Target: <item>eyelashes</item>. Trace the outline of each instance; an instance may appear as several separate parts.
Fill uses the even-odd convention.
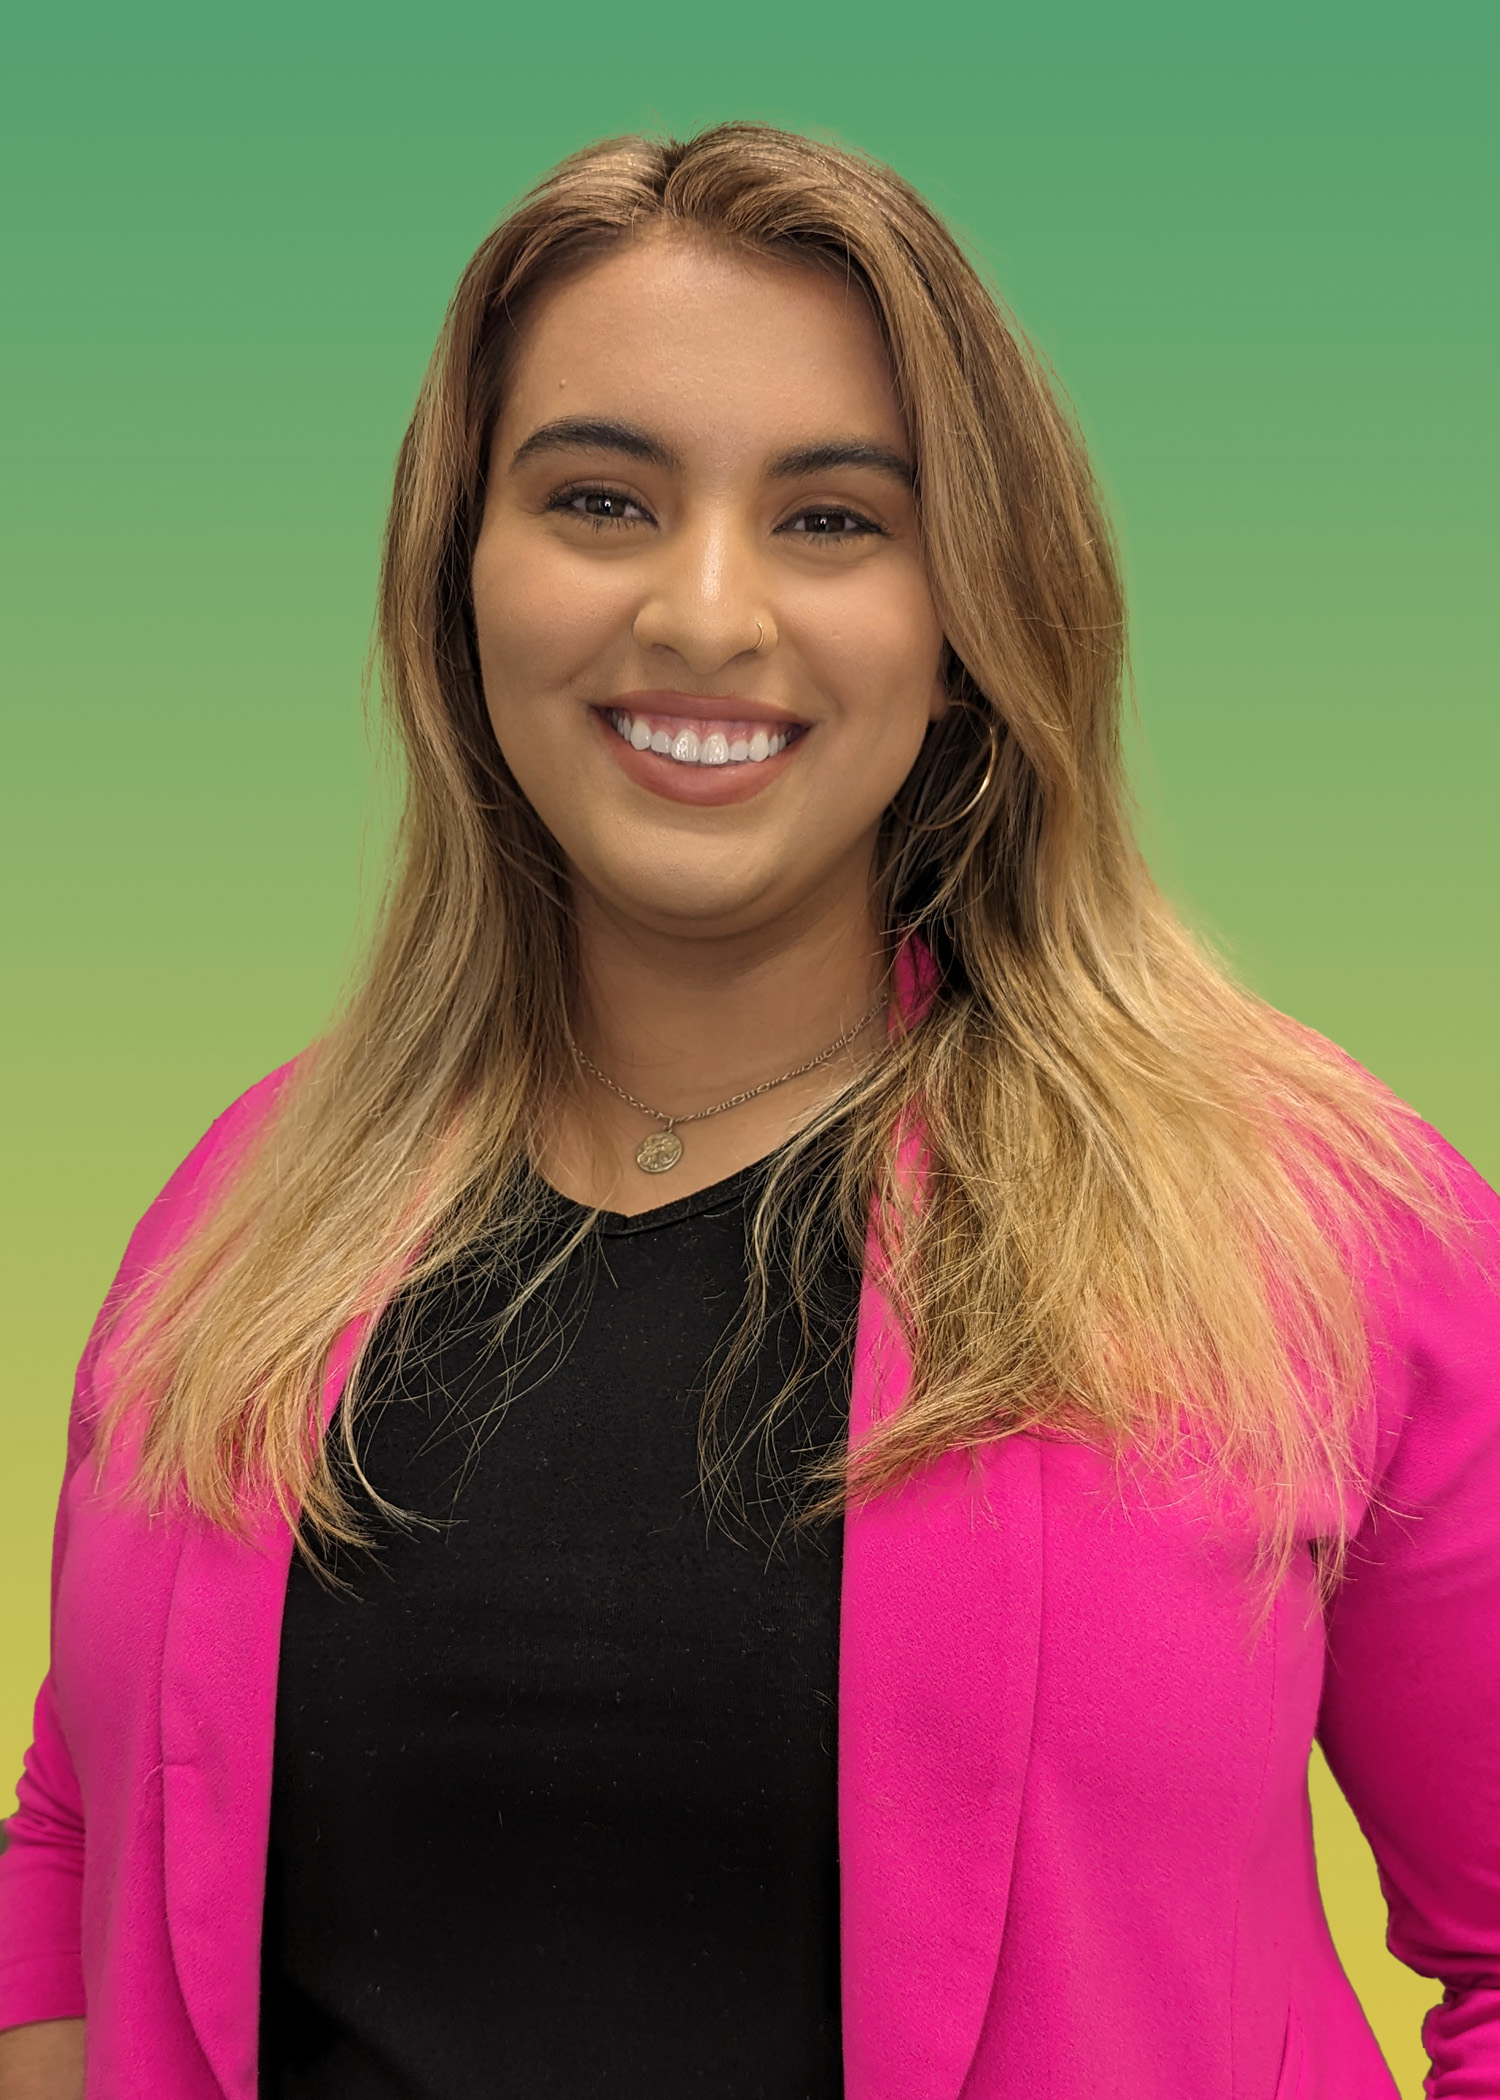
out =
[[[819,530],[807,529],[796,536],[812,539],[853,539],[873,534],[885,536],[883,528],[860,513],[843,506],[823,506],[819,505],[798,513],[777,530],[788,531],[799,525],[807,526],[808,521],[816,519]],[[843,521],[833,529],[826,529],[833,520]]]
[[[561,490],[548,500],[547,511],[555,513],[569,513],[587,520],[597,531],[641,522],[653,522],[642,504],[622,491],[605,487],[588,486]]]
[[[656,523],[644,504],[624,491],[601,483],[561,488],[548,499],[546,511],[555,514],[570,514],[587,522],[595,532],[623,529],[641,523]],[[865,514],[846,505],[822,504],[807,506],[775,528],[777,533],[817,543],[848,543],[872,536],[887,537],[886,529]]]

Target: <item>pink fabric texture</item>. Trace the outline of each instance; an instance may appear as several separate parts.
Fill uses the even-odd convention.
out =
[[[1480,1225],[1477,1258],[1442,1257],[1416,1233],[1389,1248],[1376,1291],[1376,1493],[1333,1608],[1320,1614],[1307,1555],[1255,1638],[1247,1590],[1250,1544],[1182,1495],[1131,1487],[1085,1447],[1051,1437],[1015,1437],[851,1511],[846,1525],[840,1671],[839,1782],[846,2093],[862,2100],[1390,2100],[1396,2089],[1333,1949],[1318,1896],[1305,1774],[1315,1732],[1374,1847],[1390,1909],[1392,1949],[1443,1988],[1424,2030],[1437,2100],[1500,2097],[1500,1302],[1481,1265],[1500,1274],[1500,1200],[1466,1167],[1461,1184]],[[89,2100],[255,2100],[261,1922],[279,1638],[291,1537],[276,1521],[237,1541],[190,1517],[144,1518],[125,1495],[129,1450],[96,1482],[89,1446],[110,1373],[102,1319],[80,1365],[55,1549],[53,1652],[0,1873],[0,2026],[86,2013]],[[172,1179],[131,1240],[116,1292],[164,1261],[274,1095],[274,1074],[223,1116]],[[867,1273],[856,1342],[852,1434],[901,1402],[910,1368],[876,1284]],[[357,1336],[347,1334],[330,1365],[323,1402],[331,1415]]]

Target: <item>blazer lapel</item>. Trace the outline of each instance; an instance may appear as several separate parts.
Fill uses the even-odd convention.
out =
[[[209,2067],[228,2100],[256,2100],[259,2030],[260,1954],[280,1638],[292,1537],[280,1516],[267,1516],[239,1539],[197,1518],[189,1519],[166,1628],[162,1684],[164,1875],[168,1925],[179,1987]],[[346,1328],[331,1357],[322,1397],[325,1430],[339,1397],[365,1322]]]
[[[957,2100],[976,2049],[998,1961],[1031,1735],[1041,1622],[1042,1556],[1040,1449],[1034,1439],[1016,1436],[974,1457],[948,1455],[902,1489],[850,1507],[846,1518],[840,1644],[839,1791],[845,2075],[848,2100]],[[911,1367],[897,1326],[867,1269],[861,1305],[851,1397],[851,1444],[905,1397]]]

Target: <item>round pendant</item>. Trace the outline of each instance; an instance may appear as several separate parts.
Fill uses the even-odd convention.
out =
[[[661,1174],[673,1168],[682,1157],[683,1143],[670,1129],[649,1134],[638,1146],[635,1156],[638,1167],[647,1174]]]

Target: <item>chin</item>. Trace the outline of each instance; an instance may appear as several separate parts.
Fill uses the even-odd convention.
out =
[[[659,855],[641,859],[629,866],[595,867],[584,878],[607,908],[656,931],[699,937],[736,934],[778,916],[802,889],[791,869],[773,860],[759,868],[740,846],[729,865],[724,854],[692,855],[681,853],[681,840],[663,843]]]

